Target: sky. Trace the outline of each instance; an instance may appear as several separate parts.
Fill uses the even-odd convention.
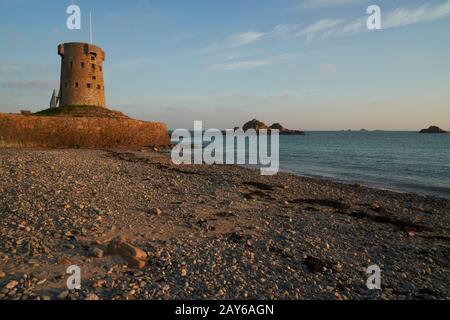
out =
[[[107,105],[112,109],[119,110],[137,119],[166,122],[170,128],[192,128],[194,120],[203,120],[205,128],[233,128],[255,118],[270,124],[278,122],[291,129],[316,130],[368,129],[399,130],[417,130],[434,124],[450,130],[450,0],[196,0],[129,0],[125,1],[107,0],[0,0],[0,112],[16,112],[22,109],[36,111],[47,108],[53,88],[59,88],[60,58],[57,54],[57,44],[65,42],[89,42],[89,11],[93,14],[93,29],[94,43],[106,51],[104,70]],[[82,30],[68,30],[66,8],[72,4],[81,6]],[[381,30],[369,31],[366,25],[368,5],[378,5],[381,10]]]

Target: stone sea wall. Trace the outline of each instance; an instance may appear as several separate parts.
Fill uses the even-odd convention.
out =
[[[0,147],[21,148],[103,148],[137,148],[147,146],[166,146],[170,144],[170,140],[166,124],[118,118],[74,117],[59,117],[0,114]]]

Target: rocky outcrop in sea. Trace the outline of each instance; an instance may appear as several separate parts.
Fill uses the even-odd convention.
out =
[[[291,130],[284,127],[279,123],[275,123],[270,126],[271,127],[268,126],[264,123],[256,119],[254,119],[244,124],[243,129],[245,131],[252,129],[256,130],[257,132],[260,130],[268,130],[269,132],[272,130],[279,130],[279,134],[282,135],[305,135],[305,132],[300,130]]]
[[[422,129],[419,133],[436,134],[440,134],[447,133],[447,131],[443,130],[437,126],[431,126],[427,129]]]

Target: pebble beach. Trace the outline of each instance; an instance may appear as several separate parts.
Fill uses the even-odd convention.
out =
[[[450,299],[450,202],[445,199],[408,193],[400,193],[281,173],[274,176],[261,176],[258,170],[228,165],[173,165],[167,153],[150,150],[132,151],[106,150],[32,150],[0,149],[0,299],[52,300],[73,299],[79,300],[188,299],[337,299]],[[368,290],[366,268],[376,264],[381,270],[381,290]],[[73,264],[81,269],[81,288],[73,291],[67,288],[67,268]],[[118,238],[125,253],[111,250],[111,243]]]

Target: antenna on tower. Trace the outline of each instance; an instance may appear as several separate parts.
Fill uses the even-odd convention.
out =
[[[92,24],[92,15],[91,11],[89,16],[90,26],[90,44],[93,44],[93,39]]]

